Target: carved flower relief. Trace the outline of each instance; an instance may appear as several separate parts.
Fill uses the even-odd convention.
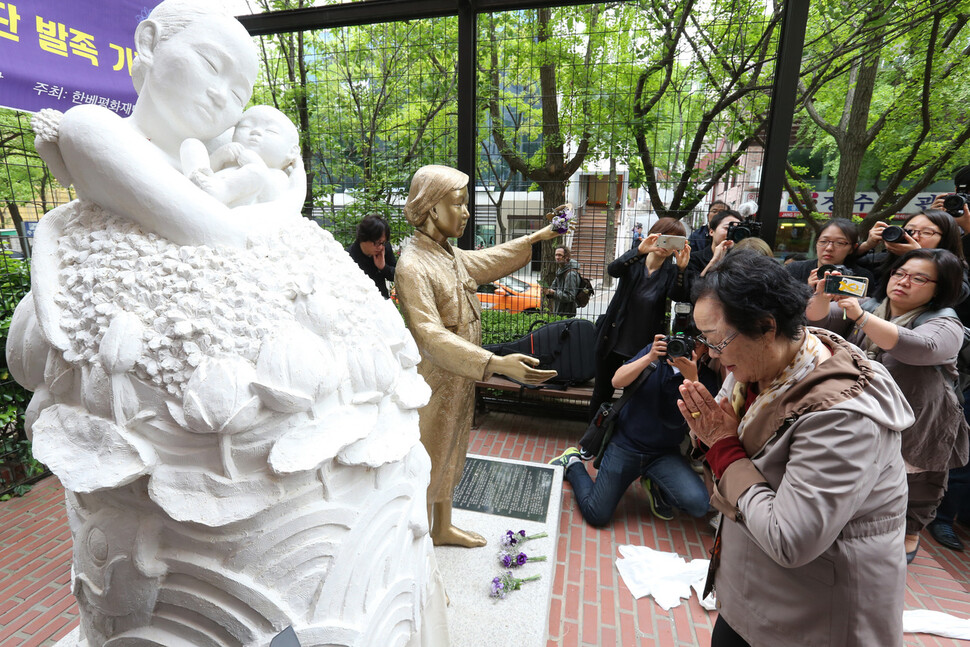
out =
[[[256,373],[251,362],[233,354],[214,357],[206,357],[193,372],[187,384],[183,399],[183,408],[185,420],[190,429],[198,433],[232,434],[247,430],[255,423],[260,403],[252,388]]]
[[[105,370],[112,375],[124,373],[130,371],[142,353],[145,328],[140,319],[133,314],[126,312],[119,312],[112,317],[111,322],[101,340],[98,355]]]
[[[346,376],[345,366],[320,337],[302,326],[283,323],[262,342],[256,364],[256,379],[252,385],[254,390],[265,405],[272,410],[283,413],[295,413],[310,410],[315,403],[334,392]]]
[[[371,339],[346,349],[346,355],[353,395],[353,403],[379,402],[383,396],[391,393],[401,370],[400,363],[396,361],[390,349],[382,339]]]

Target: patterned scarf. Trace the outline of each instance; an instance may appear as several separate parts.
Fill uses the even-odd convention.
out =
[[[755,400],[746,411],[743,410],[747,397],[748,384],[737,382],[732,374],[726,379],[721,391],[721,395],[730,394],[730,403],[741,420],[739,426],[739,436],[743,438],[744,430],[748,421],[755,419],[760,410],[781,396],[795,384],[806,377],[821,362],[825,352],[824,344],[805,328],[802,342],[792,361],[786,366],[765,390],[758,394]]]

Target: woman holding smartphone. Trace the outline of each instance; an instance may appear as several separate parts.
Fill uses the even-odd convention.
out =
[[[607,269],[610,275],[619,279],[617,290],[605,314],[597,323],[596,369],[594,387],[590,405],[590,418],[595,415],[601,403],[611,399],[615,391],[611,381],[618,368],[653,340],[655,335],[662,333],[667,299],[678,301],[689,301],[689,285],[684,275],[690,258],[690,246],[686,244],[684,224],[672,218],[660,218],[650,229],[647,235],[636,248],[630,250],[612,262]],[[657,244],[661,236],[676,236],[681,238],[665,241],[680,249],[662,248]]]
[[[820,281],[805,313],[809,321],[839,334],[863,350],[869,358],[883,364],[895,380],[915,414],[916,423],[902,432],[902,455],[907,467],[908,501],[906,516],[906,555],[908,563],[915,557],[919,542],[919,533],[932,519],[946,487],[948,469],[965,465],[968,457],[968,427],[953,386],[957,378],[956,357],[963,342],[963,326],[951,307],[961,296],[964,266],[954,254],[942,249],[914,249],[897,258],[888,271],[887,295],[883,300],[869,299],[861,302],[854,297],[826,294]]]

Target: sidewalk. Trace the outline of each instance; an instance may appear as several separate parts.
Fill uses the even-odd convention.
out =
[[[644,545],[694,558],[705,558],[713,539],[705,523],[681,517],[667,523],[653,519],[641,489],[632,486],[621,502],[610,528],[596,529],[583,523],[570,487],[565,487],[547,647],[667,646],[671,647],[708,646],[715,615],[703,610],[694,600],[665,613],[648,598],[635,601],[618,577],[614,564],[619,544]],[[51,646],[77,625],[77,610],[69,590],[71,548],[62,489],[56,477],[39,482],[27,496],[0,504],[0,644],[4,647]],[[576,442],[585,427],[585,423],[491,412],[479,417],[479,427],[472,432],[469,453],[539,462],[545,462]],[[924,532],[919,555],[908,571],[906,608],[927,608],[970,618],[970,555],[941,548]],[[970,644],[927,635],[906,634],[905,645],[945,647]],[[513,647],[496,636],[495,647]],[[962,538],[970,544],[970,535],[961,529]]]

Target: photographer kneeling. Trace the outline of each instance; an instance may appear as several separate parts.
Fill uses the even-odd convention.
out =
[[[627,487],[639,477],[643,477],[652,512],[663,520],[673,519],[671,505],[695,517],[702,517],[710,509],[707,488],[678,450],[688,428],[677,408],[678,388],[684,379],[701,382],[710,392],[715,392],[718,379],[715,373],[702,362],[686,357],[667,358],[667,345],[664,335],[657,334],[653,342],[617,370],[612,379],[613,387],[627,388],[646,370],[651,371],[616,415],[615,430],[604,454],[594,483],[581,461],[579,449],[571,447],[549,463],[563,465],[567,479],[573,487],[580,510],[585,520],[593,526],[604,526],[609,522]]]

